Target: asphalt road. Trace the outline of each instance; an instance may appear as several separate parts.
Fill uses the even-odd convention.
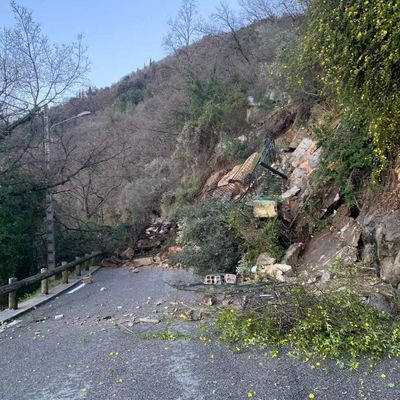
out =
[[[94,282],[71,294],[66,293],[22,317],[21,323],[0,333],[0,400],[118,399],[123,400],[199,400],[227,399],[306,400],[313,394],[315,399],[345,400],[354,399],[371,399],[400,400],[400,364],[398,360],[388,360],[370,369],[367,362],[359,371],[350,371],[328,363],[307,363],[285,356],[275,358],[261,351],[237,354],[215,341],[204,340],[195,323],[166,317],[173,309],[199,304],[199,294],[174,290],[165,281],[193,279],[188,273],[145,269],[136,275],[127,269],[102,270],[94,275]],[[151,338],[152,333],[170,331],[175,329],[192,337],[171,341]],[[132,325],[132,320],[140,317],[158,318],[163,321],[158,325],[145,324]],[[65,316],[59,320],[53,319],[59,313]]]

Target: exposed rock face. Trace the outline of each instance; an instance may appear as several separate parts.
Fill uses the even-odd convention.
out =
[[[396,287],[400,282],[400,210],[384,210],[381,208],[375,208],[372,212],[366,213],[361,213],[358,220],[363,228],[363,240],[366,245],[370,245],[369,252],[366,256],[368,260],[374,257],[374,249],[376,249],[376,255],[379,261],[379,271],[381,279],[386,282]]]

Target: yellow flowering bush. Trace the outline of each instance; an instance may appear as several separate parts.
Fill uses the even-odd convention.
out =
[[[375,181],[389,165],[399,143],[400,121],[400,54],[399,50],[400,36],[400,1],[393,0],[311,0],[307,16],[306,31],[296,51],[298,71],[303,71],[312,64],[316,74],[315,78],[319,83],[318,89],[323,96],[336,99],[337,103],[351,116],[353,114],[362,115],[368,127],[365,133],[371,140],[371,151],[375,159],[373,174]],[[301,81],[298,75],[295,80]]]

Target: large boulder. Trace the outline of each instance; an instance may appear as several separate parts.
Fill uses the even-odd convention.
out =
[[[257,267],[261,268],[265,266],[271,265],[276,263],[276,259],[272,257],[267,253],[261,253],[258,257],[256,263]]]
[[[274,265],[269,265],[265,266],[260,269],[259,275],[264,278],[268,278],[273,279],[279,282],[285,282],[286,280],[286,276],[288,276],[292,271],[292,267],[288,265],[284,264],[272,264]]]
[[[371,207],[372,211],[366,213],[362,212],[358,218],[358,221],[363,228],[363,243],[371,245],[370,248],[375,249],[379,264],[379,273],[382,280],[394,286],[399,285],[400,281],[400,210],[390,210],[379,207],[375,209]],[[370,258],[374,254],[367,256]]]

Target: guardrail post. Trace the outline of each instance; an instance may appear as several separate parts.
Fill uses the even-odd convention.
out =
[[[85,271],[89,271],[90,269],[90,260],[86,260],[88,261],[85,261]],[[87,254],[86,252],[85,257],[87,257],[91,254]]]
[[[77,264],[75,267],[75,273],[77,276],[81,276],[81,264]],[[79,258],[81,257],[77,256],[76,255],[75,260],[79,260]]]
[[[62,280],[63,284],[68,284],[68,277],[69,273],[68,270],[64,270],[63,272],[62,270]],[[62,261],[61,265],[63,266],[67,264],[67,262],[63,261]]]
[[[48,295],[48,279],[46,278],[42,280],[41,281],[41,294],[44,295]],[[47,268],[43,268],[39,271],[42,273],[44,273],[48,271],[48,269]]]
[[[16,291],[12,292],[11,291],[8,295],[8,299],[9,309],[12,310],[16,310],[18,307],[16,293]],[[8,283],[10,284],[15,283],[18,279],[14,277],[11,278],[10,277]]]

